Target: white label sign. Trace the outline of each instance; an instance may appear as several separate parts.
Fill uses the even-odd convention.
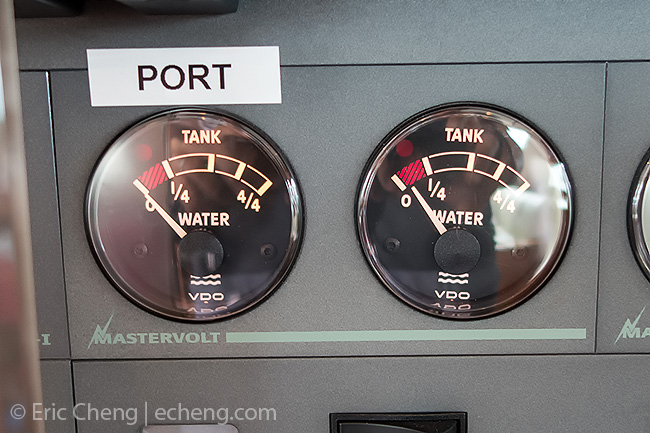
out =
[[[269,47],[172,48],[148,49],[88,49],[87,55],[91,102],[92,106],[137,106],[160,105],[204,104],[281,104],[281,88],[279,46]]]

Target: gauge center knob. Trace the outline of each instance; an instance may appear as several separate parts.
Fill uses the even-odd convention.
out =
[[[213,274],[218,270],[222,263],[224,256],[224,252],[222,244],[213,234],[203,231],[196,231],[188,234],[179,242],[178,251],[180,263],[182,268],[191,275],[198,276],[204,276]]]
[[[475,267],[479,260],[481,255],[481,249],[479,241],[473,234],[466,230],[460,229],[453,229],[445,232],[436,242],[434,246],[434,258],[439,267],[445,272],[453,274],[462,274],[470,271]]]

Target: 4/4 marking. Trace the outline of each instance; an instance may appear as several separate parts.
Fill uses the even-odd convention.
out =
[[[237,200],[245,204],[244,209],[252,208],[255,212],[259,212],[261,208],[258,198],[253,199],[254,193],[252,193],[247,197],[244,190],[240,190],[237,196]]]
[[[514,213],[516,209],[514,199],[510,200],[511,193],[508,193],[503,199],[501,195],[501,191],[497,189],[492,198],[493,201],[500,205],[499,209],[501,210],[505,209],[511,213]]]

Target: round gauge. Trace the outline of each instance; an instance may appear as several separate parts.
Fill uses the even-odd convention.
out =
[[[232,316],[259,303],[276,288],[287,274],[296,258],[302,237],[303,221],[302,201],[296,179],[287,161],[268,137],[244,121],[230,115],[188,109],[166,112],[144,120],[123,133],[106,151],[95,168],[88,187],[86,202],[86,225],[92,247],[105,274],[120,291],[139,306],[168,318],[192,321],[208,321]]]
[[[650,151],[644,157],[637,171],[631,188],[628,209],[628,229],[631,245],[637,260],[646,277],[650,280],[650,188],[648,188],[648,182],[650,178]]]
[[[357,197],[357,228],[364,254],[380,280],[398,297],[410,305],[426,313],[451,319],[474,319],[495,315],[519,304],[536,292],[548,279],[558,264],[567,245],[572,222],[572,196],[569,178],[565,167],[547,139],[526,121],[500,108],[476,104],[452,104],[425,110],[397,126],[380,144],[366,166]]]

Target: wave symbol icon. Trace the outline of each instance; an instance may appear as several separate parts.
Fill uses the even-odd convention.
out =
[[[453,274],[447,273],[440,271],[438,274],[438,282],[440,283],[453,284],[464,285],[469,283],[469,273],[459,274]]]
[[[214,286],[220,285],[222,284],[220,280],[221,278],[221,274],[211,274],[213,275],[201,276],[190,275],[191,278],[190,285],[201,286],[209,286],[207,285]]]

